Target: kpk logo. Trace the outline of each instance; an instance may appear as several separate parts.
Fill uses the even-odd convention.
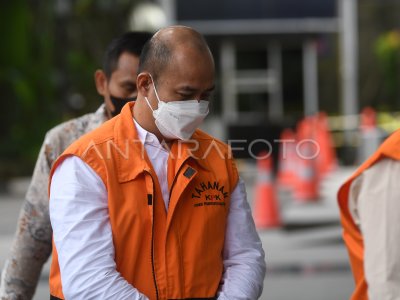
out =
[[[197,186],[194,189],[192,193],[192,199],[201,199],[206,201],[204,202],[196,203],[195,206],[212,205],[225,205],[224,199],[228,197],[228,191],[226,193],[224,185],[220,186],[219,182],[216,181],[212,182],[208,181],[206,182],[202,182]]]

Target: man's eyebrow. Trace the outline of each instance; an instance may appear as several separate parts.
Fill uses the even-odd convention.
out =
[[[193,92],[197,91],[197,89],[190,86],[183,86],[177,89],[179,90],[191,92]]]
[[[182,90],[190,92],[195,92],[199,89],[194,88],[190,86],[183,86],[181,87],[177,90]],[[215,89],[215,85],[214,85],[205,91],[210,92],[214,90]]]
[[[206,90],[206,91],[211,92],[211,91],[215,90],[215,85],[212,86],[212,87]]]

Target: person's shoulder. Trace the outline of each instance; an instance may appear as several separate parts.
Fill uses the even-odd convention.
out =
[[[87,132],[88,127],[90,127],[92,121],[95,113],[89,113],[79,117],[63,122],[50,129],[46,134],[46,138],[47,142],[51,142],[57,140],[74,140],[78,138]]]
[[[232,176],[230,177],[234,182],[231,183],[235,185],[236,180],[238,176],[237,170],[231,147],[229,145],[218,139],[199,129],[197,129],[192,137],[192,139],[198,142],[197,149],[198,152],[195,155],[200,158],[201,163],[206,165],[210,170],[214,170],[218,174],[221,170],[221,168],[225,168]]]
[[[377,166],[381,166],[381,163],[386,161],[386,157],[390,159],[387,161],[400,161],[400,129],[398,129],[389,136],[385,140],[375,152],[358,167],[356,171],[351,175],[339,189],[339,196],[343,191],[347,191],[354,180],[367,172],[365,171],[374,172]]]
[[[385,141],[385,142],[400,143],[400,129],[397,129],[397,130],[393,132],[393,133],[389,135]]]
[[[383,142],[379,148],[378,152],[388,157],[396,160],[400,160],[400,129],[399,129],[394,132]]]
[[[87,154],[92,153],[102,156],[103,151],[109,151],[107,147],[108,147],[110,141],[114,140],[114,129],[115,117],[105,122],[98,127],[82,135],[73,141],[67,146],[63,152],[63,154],[68,155],[76,155],[82,157],[86,157]]]
[[[205,132],[200,129],[197,129],[194,134],[192,138],[197,140],[201,142],[212,143],[216,143],[222,145],[228,146],[228,145],[219,139]]]
[[[226,143],[215,137],[199,129],[197,129],[192,137],[192,139],[197,140],[199,143],[199,147],[206,151],[208,150],[209,152],[210,148],[214,148],[218,151],[222,151],[228,154],[230,153],[230,147]]]
[[[84,134],[79,140],[84,141],[85,141],[86,144],[88,140],[90,143],[99,144],[105,141],[107,141],[114,138],[114,128],[117,118],[115,117],[111,119],[106,121],[96,128]]]

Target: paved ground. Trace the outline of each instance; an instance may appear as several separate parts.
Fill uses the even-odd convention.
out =
[[[278,195],[281,207],[281,215],[284,226],[278,229],[270,230],[264,230],[259,232],[266,252],[267,272],[262,300],[343,300],[348,299],[354,287],[352,275],[349,266],[347,253],[341,237],[341,228],[339,222],[339,213],[336,201],[336,193],[340,185],[355,170],[351,168],[341,168],[328,176],[321,184],[320,190],[321,196],[319,201],[312,203],[296,203],[289,193],[280,191]],[[242,175],[246,180],[248,188],[248,197],[251,204],[253,202],[254,166],[250,166],[249,170],[242,168]]]
[[[300,204],[293,201],[288,193],[279,192],[282,218],[284,226],[278,229],[260,231],[260,235],[267,257],[266,257],[268,268],[262,300],[343,300],[348,299],[353,287],[353,281],[349,267],[347,255],[341,239],[341,231],[335,197],[338,186],[351,173],[352,169],[341,168],[325,179],[321,187],[322,198],[317,202],[313,203]],[[7,255],[14,230],[22,197],[3,193],[0,197],[0,269]],[[255,177],[254,165],[242,165],[241,174],[247,184],[249,201],[252,202]],[[48,299],[48,287],[47,283],[48,265],[46,265],[34,300]]]

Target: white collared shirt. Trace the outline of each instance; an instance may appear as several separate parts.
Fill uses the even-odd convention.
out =
[[[398,180],[400,176],[400,162],[387,158],[381,160],[365,171],[353,181],[350,188],[349,201],[349,209],[354,221],[359,227],[362,233],[364,245],[364,267],[365,275],[368,286],[368,296],[370,300],[383,300],[400,299],[400,228],[399,224],[400,216],[400,186]]]
[[[116,265],[114,259],[114,250],[107,201],[107,191],[100,177],[85,163],[77,157],[72,156],[65,159],[57,168],[53,175],[50,192],[50,217],[53,229],[54,241],[57,249],[64,295],[68,299],[148,299],[125,280],[116,270]],[[250,209],[246,196],[244,183],[240,178],[238,184],[232,193],[230,207],[227,224],[223,257],[224,271],[220,286],[218,299],[256,299],[261,295],[265,273],[265,260],[261,242],[255,228]],[[153,134],[146,131],[134,120],[140,141],[142,142],[159,180],[166,209],[168,208],[169,193],[167,179],[167,166],[168,152]]]

